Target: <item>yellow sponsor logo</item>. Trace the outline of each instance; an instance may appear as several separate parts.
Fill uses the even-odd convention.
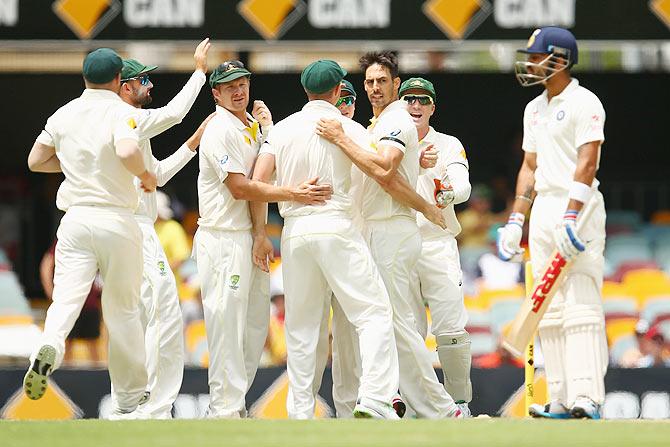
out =
[[[238,5],[238,11],[247,22],[266,40],[275,40],[282,36],[289,29],[306,13],[307,6],[305,2],[301,0],[243,0]]]
[[[60,420],[77,419],[83,417],[83,411],[69,398],[65,392],[58,387],[54,381],[50,379],[48,389],[42,398],[38,400],[31,400],[25,394],[22,388],[17,389],[2,409],[0,409],[0,419],[23,420]]]
[[[670,29],[670,0],[651,0],[649,3],[649,7],[654,14]]]
[[[134,118],[129,118],[127,121],[127,123],[131,129],[135,129],[137,128],[137,124]]]
[[[487,0],[428,0],[423,5],[423,12],[435,25],[451,39],[463,39],[473,31],[490,15],[492,8],[491,3]]]
[[[288,415],[286,407],[286,401],[288,393],[288,374],[285,372],[276,379],[273,383],[253,405],[250,409],[250,414],[257,419],[287,419]],[[315,418],[325,418],[332,417],[332,411],[328,404],[319,396],[316,396]]]
[[[460,154],[463,159],[467,160],[466,152],[465,149],[462,149],[460,153]]]
[[[53,12],[81,39],[88,39],[92,38],[96,35],[110,22],[118,15],[121,10],[121,3],[117,0],[59,0],[53,3]]]

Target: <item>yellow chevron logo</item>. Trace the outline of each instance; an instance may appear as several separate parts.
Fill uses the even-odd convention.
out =
[[[670,29],[670,0],[651,0],[649,3],[649,7],[654,14]]]
[[[272,384],[252,406],[249,411],[252,417],[259,419],[288,419],[288,414],[286,408],[286,401],[288,393],[288,374],[285,372],[275,380]],[[315,412],[315,418],[325,418],[332,417],[332,410],[324,400],[319,396],[317,396]]]
[[[243,0],[238,5],[238,11],[247,22],[266,40],[276,40],[292,27],[306,13],[307,7],[306,3],[301,0]]]
[[[0,419],[25,420],[59,420],[78,419],[83,416],[83,412],[67,395],[64,391],[60,389],[52,379],[50,379],[48,388],[43,397],[39,400],[31,400],[25,394],[22,388],[19,388],[10,398],[2,409],[0,409]]]
[[[487,0],[428,0],[423,5],[423,12],[438,28],[450,38],[456,40],[463,39],[473,31],[490,15],[492,8],[491,3]]]
[[[92,38],[96,35],[120,13],[121,9],[121,3],[117,0],[57,0],[52,6],[54,13],[81,39],[88,39]]]

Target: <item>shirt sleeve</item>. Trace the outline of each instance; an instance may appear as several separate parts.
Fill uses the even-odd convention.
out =
[[[526,152],[534,153],[537,152],[536,146],[536,142],[534,134],[533,135],[534,127],[538,124],[533,122],[534,118],[532,116],[531,108],[531,104],[528,104],[524,112],[523,121],[523,136],[522,149]]]
[[[459,164],[465,166],[465,168],[469,170],[469,164],[464,146],[462,144],[457,138],[453,137],[448,143],[448,146],[444,156],[444,161],[446,166],[454,164]]]
[[[138,129],[138,118],[136,113],[126,113],[113,124],[112,132],[114,143],[123,139],[130,139],[135,141],[139,141]]]
[[[168,104],[163,107],[154,109],[144,109],[138,123],[138,133],[144,139],[149,139],[165,131],[171,127],[181,122],[193,105],[206,80],[206,75],[197,69],[191,76],[188,81],[181,90]]]
[[[45,126],[38,136],[36,140],[37,142],[51,147],[55,147],[55,137],[56,133],[50,118],[46,123]]]
[[[219,137],[214,139],[213,144],[208,143],[205,150],[201,153],[206,156],[215,168],[221,182],[225,181],[229,173],[237,173],[247,175],[248,173],[244,166],[244,161],[243,152],[240,147],[239,139],[239,135],[235,135],[232,131],[225,131],[225,133]]]
[[[578,112],[575,117],[575,147],[578,148],[584,144],[595,141],[603,142],[605,139],[604,134],[605,112],[601,103],[594,94],[590,99]]]
[[[395,147],[405,153],[408,146],[413,138],[417,139],[415,126],[410,120],[403,120],[396,126],[392,125],[388,125],[384,127],[376,143],[378,147],[383,145]]]
[[[158,162],[154,157],[155,171],[157,178],[158,186],[162,187],[190,161],[196,154],[196,152],[189,149],[185,143],[178,150],[168,157]]]

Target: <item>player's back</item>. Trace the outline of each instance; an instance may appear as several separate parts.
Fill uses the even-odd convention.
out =
[[[343,214],[350,215],[352,202],[349,191],[351,183],[351,161],[338,147],[315,133],[316,123],[322,118],[340,119],[346,133],[360,144],[361,137],[367,139],[366,131],[360,125],[345,117],[331,104],[317,99],[306,104],[302,110],[277,123],[270,133],[266,142],[269,147],[269,152],[274,153],[276,159],[277,181],[279,185],[297,186],[305,181],[318,177],[318,184],[332,184],[333,191],[331,199],[324,205],[317,206],[305,205],[295,202],[281,202],[279,208],[283,217],[292,217],[316,214]]]
[[[115,139],[131,138],[136,139],[135,129],[137,125],[135,109],[125,103],[114,93],[108,90],[86,89],[82,95],[63,106],[48,119],[44,130],[51,136],[65,179],[58,190],[57,205],[59,209],[65,210],[74,205],[102,206],[135,209],[138,202],[138,196],[133,183],[133,176],[123,165],[115,150]]]

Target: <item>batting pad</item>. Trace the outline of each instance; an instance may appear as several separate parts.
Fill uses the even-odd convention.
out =
[[[452,397],[456,401],[464,401],[469,403],[472,399],[472,387],[470,378],[471,362],[471,342],[470,337],[467,331],[463,331],[455,334],[444,334],[436,336],[438,357],[444,373],[444,385],[446,390]]]

